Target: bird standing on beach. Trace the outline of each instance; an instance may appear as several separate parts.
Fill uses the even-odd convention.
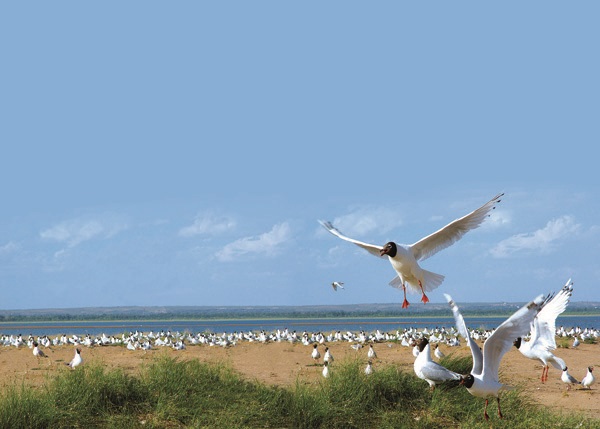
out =
[[[451,296],[444,294],[453,312],[458,332],[466,339],[471,350],[473,365],[470,374],[462,377],[460,383],[465,386],[470,394],[478,397],[485,398],[484,417],[488,420],[487,408],[489,397],[495,397],[497,401],[497,411],[499,418],[503,418],[500,407],[500,391],[510,388],[499,382],[498,373],[501,359],[511,348],[514,338],[526,335],[533,320],[546,303],[548,298],[540,295],[512,315],[499,326],[486,340],[483,347],[483,352],[470,336],[463,318]]]
[[[323,357],[324,362],[331,363],[334,361],[333,355],[331,353],[328,347],[325,348],[324,359]]]
[[[345,283],[341,282],[335,281],[331,284],[334,291],[337,291],[337,287],[338,288],[344,289],[343,284]]]
[[[389,242],[382,246],[370,244],[347,237],[336,228],[329,221],[319,221],[323,227],[332,234],[344,240],[352,243],[379,257],[387,256],[397,275],[390,283],[391,286],[402,289],[404,293],[402,308],[406,308],[410,305],[406,298],[406,284],[414,291],[422,293],[421,302],[426,303],[430,301],[424,292],[435,290],[443,281],[445,276],[422,269],[418,262],[426,259],[454,243],[464,236],[467,232],[480,226],[504,194],[502,192],[481,207],[462,217],[453,221],[437,231],[410,245]]]
[[[372,360],[377,358],[377,355],[372,345],[370,343],[369,348],[369,349],[367,353],[367,357]]]
[[[319,351],[318,349],[318,345],[314,343],[313,348],[311,355],[312,358],[316,363],[321,356]]]
[[[322,372],[323,377],[327,378],[328,376],[329,378],[329,371],[328,362],[326,361],[325,360],[324,365]]]
[[[541,382],[543,383],[547,381],[548,377],[549,364],[562,371],[567,367],[564,360],[554,355],[552,351],[556,349],[556,332],[555,321],[558,315],[564,312],[569,302],[573,289],[573,284],[570,278],[559,293],[552,298],[535,317],[531,326],[530,337],[530,341],[524,342],[520,336],[514,341],[514,346],[527,358],[540,361],[543,365],[542,369]]]
[[[33,355],[37,357],[39,361],[39,358],[45,358],[49,357],[39,348],[39,346],[38,342],[34,341],[33,344],[34,348],[33,349]]]
[[[83,360],[81,356],[81,350],[80,348],[76,348],[74,357],[73,358],[70,362],[66,364],[68,366],[73,369],[82,364]]]
[[[593,367],[589,366],[587,370],[586,376],[582,379],[581,383],[585,388],[590,389],[592,384],[594,384],[595,380],[595,378],[592,372],[593,371]]]
[[[568,373],[568,367],[567,369],[566,365],[562,371],[561,380],[562,381],[567,384],[567,390],[570,390],[573,385],[577,384],[581,384],[581,382],[580,382]]]

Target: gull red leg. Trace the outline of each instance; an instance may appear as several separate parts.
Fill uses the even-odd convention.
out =
[[[489,416],[487,412],[488,400],[487,398],[485,401],[484,414],[484,416],[486,420],[489,420]]]
[[[421,289],[422,293],[422,297],[421,301],[424,303],[430,302],[424,291],[424,289],[422,285],[421,281],[419,281],[419,285]]]
[[[402,308],[408,308],[409,304],[409,303],[406,298],[406,287],[404,283],[401,285],[403,286],[404,298],[403,305],[402,303]]]

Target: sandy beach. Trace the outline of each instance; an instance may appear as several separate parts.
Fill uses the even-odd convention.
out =
[[[226,347],[199,345],[190,345],[183,351],[161,346],[150,351],[130,350],[123,346],[109,346],[81,347],[84,365],[95,363],[111,368],[120,368],[129,373],[134,374],[155,357],[167,355],[184,359],[196,359],[207,362],[224,362],[251,380],[257,380],[266,384],[284,386],[293,384],[297,380],[302,383],[317,383],[321,378],[322,366],[314,363],[311,357],[312,346],[305,346],[300,343],[278,342],[263,343],[255,342],[241,342],[234,346]],[[527,359],[513,348],[502,359],[500,382],[522,388],[535,402],[548,407],[554,412],[578,411],[600,420],[600,400],[597,383],[589,390],[578,386],[569,391],[560,378],[561,372],[551,366],[548,381],[542,384],[540,378],[542,367],[540,363]],[[35,388],[42,386],[48,378],[62,371],[71,371],[66,365],[74,356],[74,346],[59,346],[43,349],[49,358],[37,359],[26,345],[20,348],[8,347],[0,349],[1,388],[11,385],[24,383]],[[600,344],[582,344],[577,348],[559,348],[554,353],[565,360],[569,368],[569,373],[579,380],[585,375],[587,366],[600,367]],[[396,365],[405,371],[414,374],[412,365],[414,360],[411,349],[394,342],[373,344],[378,356],[373,363],[374,370],[385,365]],[[364,361],[366,366],[368,346],[356,351],[351,348],[349,342],[333,342],[327,344],[335,359],[329,370],[335,371],[336,362],[357,358]],[[466,345],[455,347],[441,345],[441,349],[445,354],[470,355],[470,351]],[[600,377],[600,368],[594,371],[596,378]],[[320,345],[321,357],[324,353],[325,345]],[[427,383],[423,381],[423,389],[428,389]]]

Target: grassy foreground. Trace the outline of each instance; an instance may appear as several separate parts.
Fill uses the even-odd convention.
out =
[[[430,393],[427,383],[392,366],[380,368],[370,376],[363,374],[363,363],[355,360],[335,362],[330,377],[315,384],[297,384],[290,388],[274,387],[246,380],[226,366],[160,357],[144,368],[139,376],[129,375],[120,370],[108,370],[98,365],[83,366],[73,371],[66,371],[50,379],[40,388],[21,386],[9,388],[0,396],[0,428],[297,428],[489,428],[490,424],[498,428],[599,428],[600,421],[574,414],[566,416],[554,415],[547,409],[531,405],[518,391],[504,393],[501,404],[505,418],[500,421],[495,414],[496,402],[490,400],[490,421],[486,423],[483,417],[483,400],[473,397],[461,386],[447,384]],[[441,363],[459,373],[467,373],[471,363],[469,358],[454,358],[450,356]]]

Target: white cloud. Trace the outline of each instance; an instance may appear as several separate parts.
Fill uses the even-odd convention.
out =
[[[12,253],[18,250],[19,246],[20,245],[18,245],[12,241],[11,241],[4,245],[5,246],[0,246],[0,255],[7,255]]]
[[[545,227],[532,233],[523,234],[519,234],[502,241],[490,251],[493,256],[499,258],[508,257],[517,252],[544,253],[550,252],[554,250],[556,241],[568,236],[576,234],[580,228],[580,225],[575,223],[574,219],[570,216],[564,216],[550,221],[549,221]]]
[[[284,222],[273,227],[271,231],[262,234],[257,237],[246,237],[235,241],[227,245],[220,251],[216,255],[220,261],[231,261],[237,257],[249,254],[263,254],[270,256],[277,254],[281,244],[288,240],[292,234],[288,223]]]
[[[212,235],[221,233],[232,229],[236,226],[236,222],[232,218],[224,216],[218,217],[210,213],[205,213],[196,217],[192,225],[179,229],[179,236],[189,237],[197,235]]]
[[[332,224],[346,235],[352,237],[356,236],[360,237],[375,231],[379,234],[384,234],[402,225],[402,221],[397,213],[387,208],[381,208],[365,207],[356,210],[353,212],[334,219]]]
[[[114,220],[110,221],[86,220],[77,219],[63,222],[39,233],[42,239],[55,241],[66,244],[70,248],[74,247],[83,242],[96,238],[110,238],[127,227],[123,224]]]

